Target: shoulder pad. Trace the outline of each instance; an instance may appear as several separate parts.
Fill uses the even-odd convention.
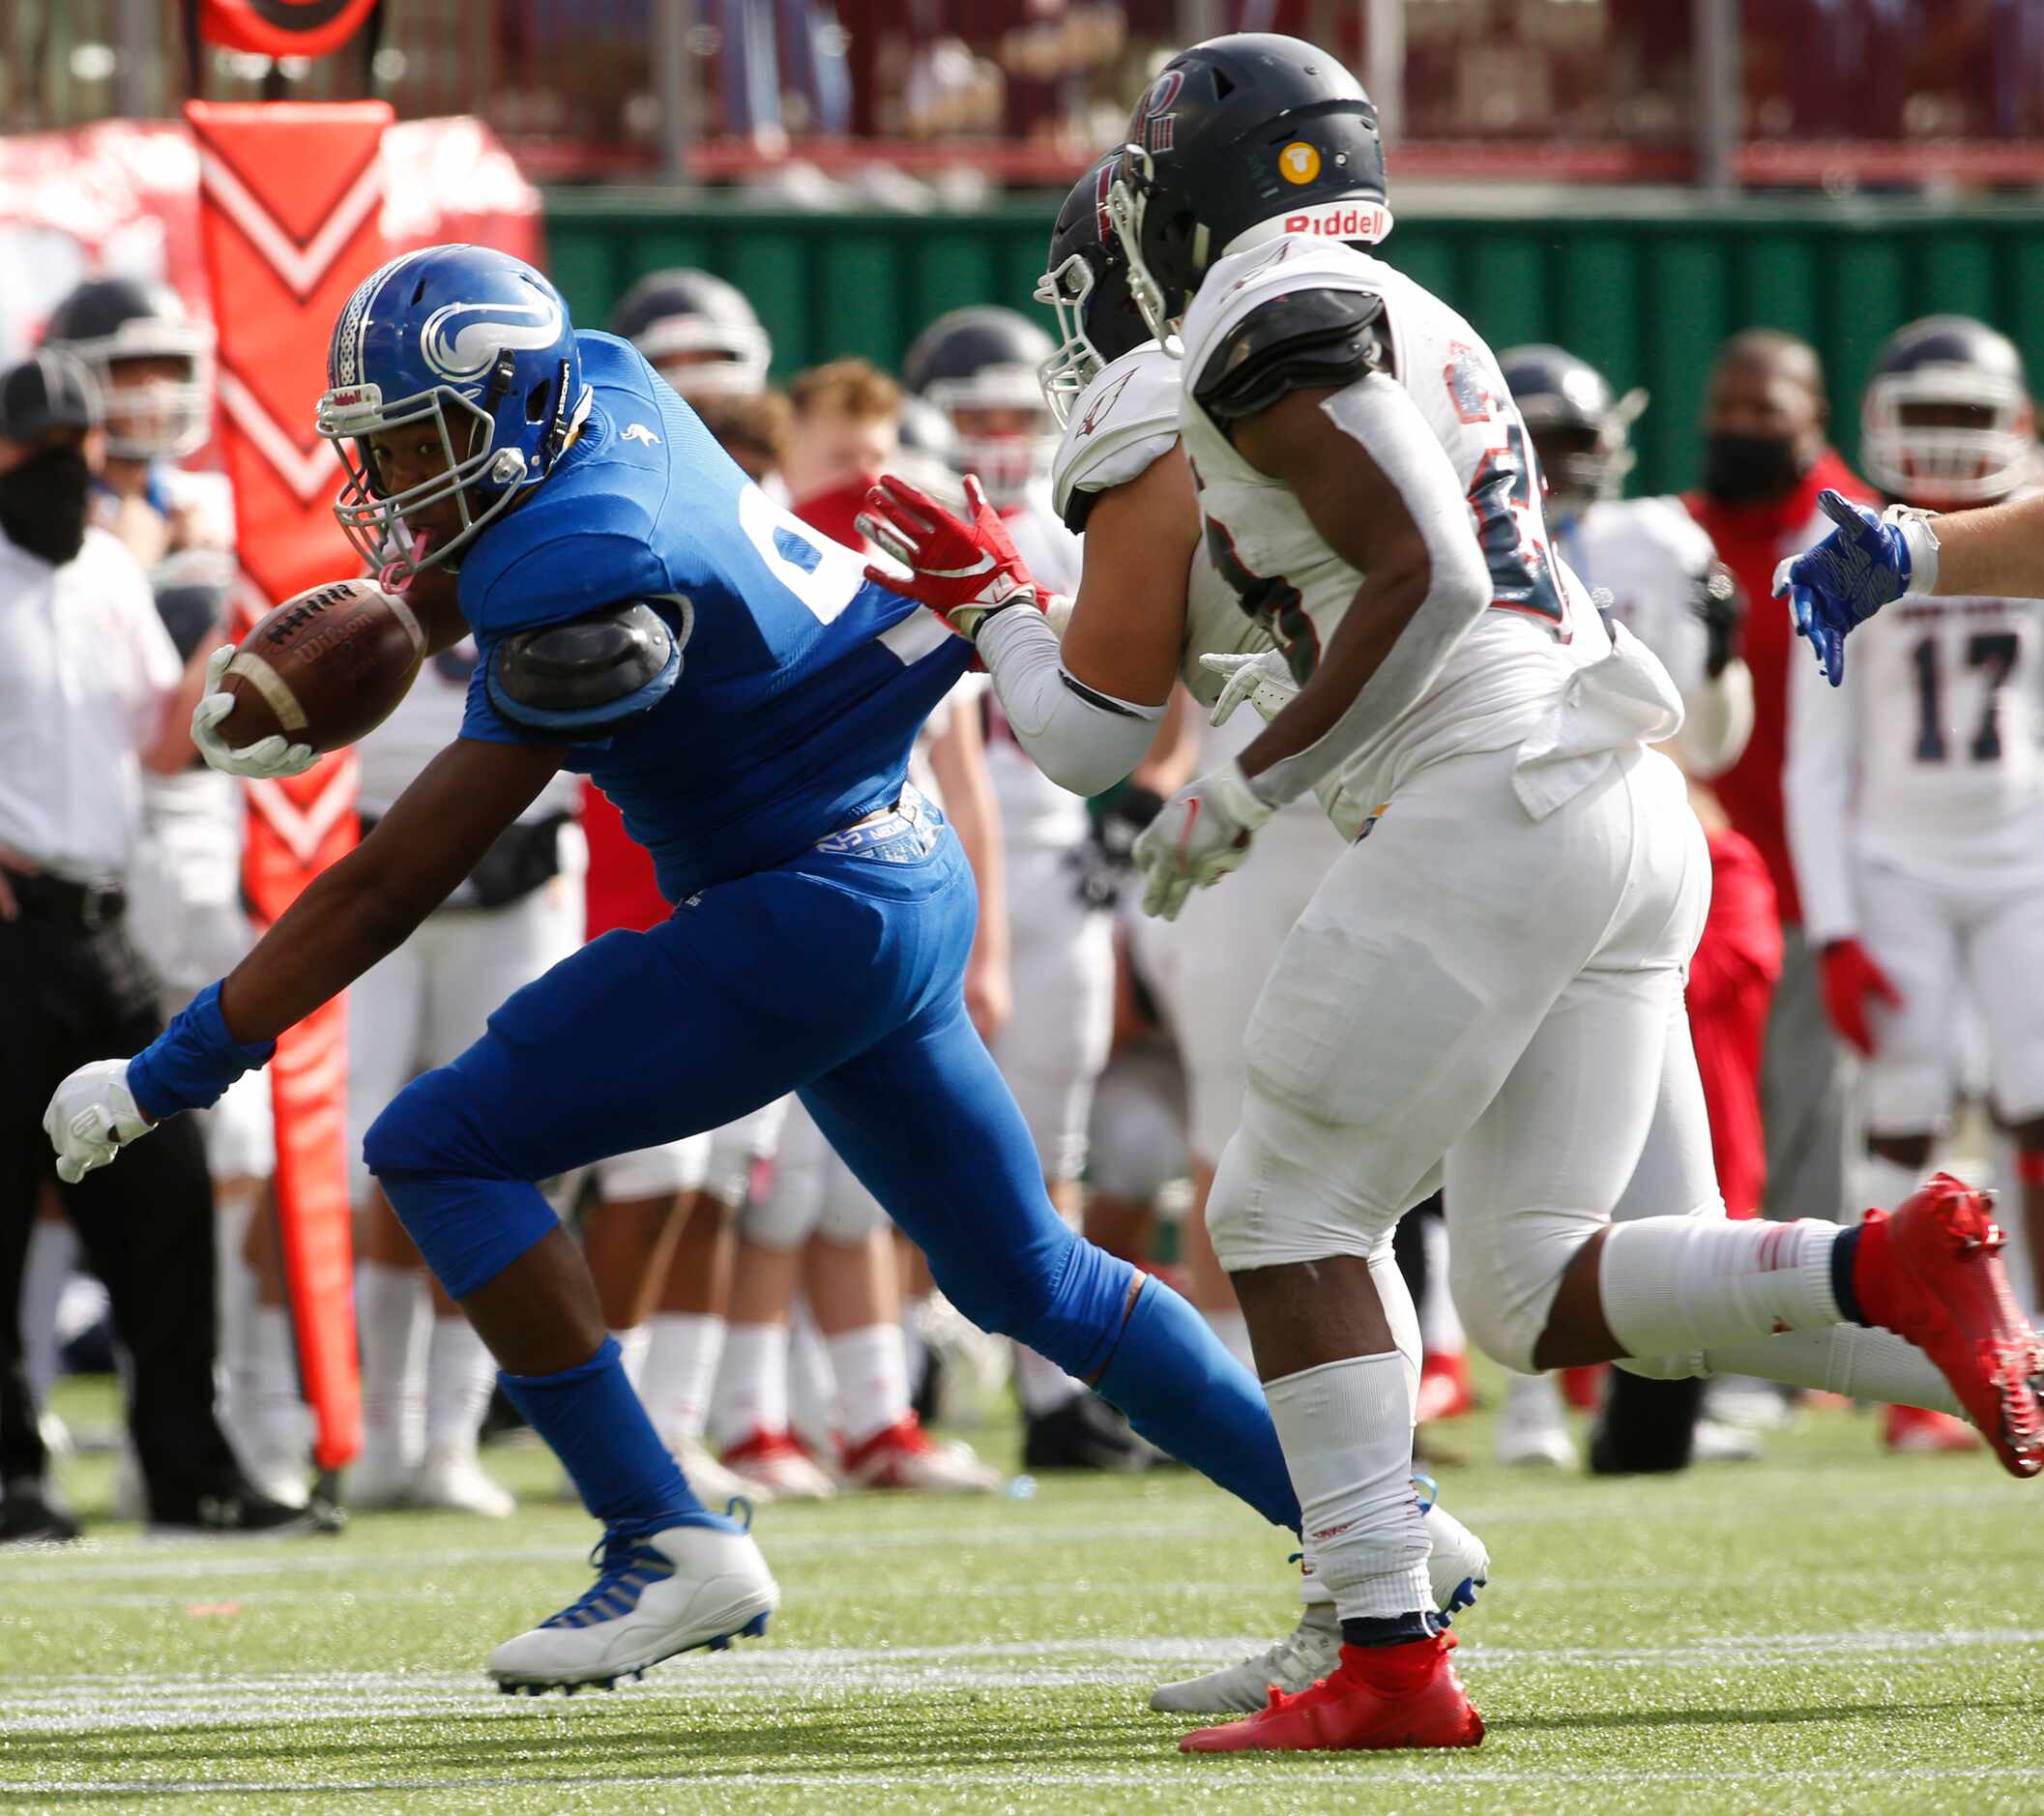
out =
[[[569,742],[607,736],[663,700],[678,681],[694,609],[686,598],[677,598],[682,622],[678,632],[650,603],[640,600],[605,607],[574,620],[513,632],[497,641],[489,650],[486,683],[490,702],[513,724]]]
[[[1077,399],[1051,464],[1053,506],[1068,529],[1080,533],[1096,496],[1136,479],[1173,447],[1178,437],[1181,384],[1178,362],[1152,342],[1102,367]]]
[[[1272,296],[1230,326],[1205,361],[1193,386],[1194,401],[1221,425],[1259,414],[1294,389],[1346,386],[1389,363],[1389,351],[1383,333],[1383,298],[1361,290],[1316,289]]]

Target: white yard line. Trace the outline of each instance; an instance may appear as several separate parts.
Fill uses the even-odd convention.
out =
[[[1240,1638],[1131,1637],[870,1648],[740,1649],[720,1659],[671,1664],[628,1692],[635,1699],[684,1703],[1082,1687],[1146,1687],[1170,1672],[1240,1657],[1249,1643]],[[307,1673],[240,1678],[130,1675],[0,1681],[0,1734],[107,1732],[202,1726],[253,1726],[277,1720],[396,1719],[458,1710],[508,1715],[541,1711],[569,1713],[565,1701],[501,1697],[475,1672]],[[1460,1656],[1466,1668],[1478,1673],[1537,1667],[1609,1670],[1790,1666],[1926,1664],[1952,1651],[2044,1647],[2044,1629],[1952,1630],[1717,1636],[1664,1648],[1562,1649],[1466,1646]]]

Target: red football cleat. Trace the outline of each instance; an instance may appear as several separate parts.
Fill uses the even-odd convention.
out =
[[[1426,1352],[1423,1356],[1416,1417],[1418,1423],[1458,1417],[1473,1411],[1477,1406],[1470,1382],[1466,1352]]]
[[[1942,1172],[1890,1215],[1871,1210],[1862,1224],[1854,1268],[1854,1290],[1866,1316],[1923,1350],[1945,1376],[1967,1412],[2011,1475],[2026,1479],[2044,1469],[2044,1409],[2038,1399],[2038,1377],[2044,1373],[2044,1349],[2019,1311],[1998,1252],[2004,1238],[1991,1217],[1988,1198]]]
[[[1980,1435],[1971,1425],[1943,1412],[1893,1404],[1884,1409],[1883,1440],[1887,1451],[1909,1454],[1948,1453],[1979,1450],[1983,1443]]]
[[[1180,1743],[1183,1752],[1211,1752],[1474,1747],[1482,1741],[1485,1726],[1447,1659],[1456,1638],[1445,1631],[1434,1637],[1389,1648],[1366,1649],[1343,1645],[1338,1669],[1305,1690],[1289,1695],[1271,1687],[1268,1707],[1249,1717],[1187,1734]]]
[[[1567,1404],[1579,1412],[1595,1413],[1600,1410],[1604,1384],[1610,1364],[1598,1363],[1557,1370],[1562,1395]]]

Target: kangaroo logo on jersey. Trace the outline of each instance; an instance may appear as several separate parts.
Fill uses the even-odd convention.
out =
[[[1303,141],[1294,141],[1283,148],[1278,157],[1279,173],[1286,181],[1298,186],[1309,183],[1319,176],[1322,166],[1321,155],[1315,147]]]
[[[632,423],[621,430],[621,439],[628,441],[637,441],[649,447],[659,444],[659,437],[648,426],[642,424]]]
[[[535,350],[551,346],[560,338],[565,324],[561,308],[550,299],[542,298],[529,304],[494,301],[447,304],[428,316],[421,335],[421,353],[429,366],[443,377],[457,381],[480,379],[500,352]]]

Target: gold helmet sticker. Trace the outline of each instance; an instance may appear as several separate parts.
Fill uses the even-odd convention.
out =
[[[1293,141],[1280,152],[1278,161],[1280,173],[1285,180],[1297,185],[1302,185],[1312,181],[1319,175],[1322,165],[1321,155],[1315,147],[1303,141]]]

